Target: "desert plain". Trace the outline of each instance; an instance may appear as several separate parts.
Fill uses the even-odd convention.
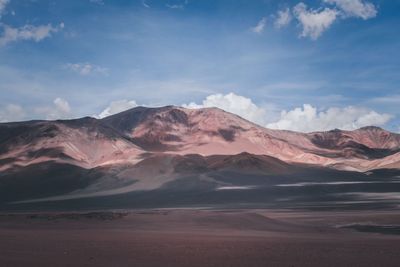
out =
[[[55,212],[3,213],[0,217],[0,266],[178,266],[353,266],[397,266],[400,261],[400,214],[392,210],[366,211],[317,211],[266,209],[240,210],[199,208],[195,209],[174,209],[121,210],[109,211],[71,212]]]

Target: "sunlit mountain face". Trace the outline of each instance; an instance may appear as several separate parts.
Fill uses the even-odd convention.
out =
[[[87,117],[73,120],[35,121],[0,124],[1,178],[1,201],[4,206],[12,207],[41,205],[58,200],[68,203],[79,203],[79,199],[93,199],[88,206],[135,206],[182,205],[186,203],[192,205],[212,204],[227,205],[243,202],[253,205],[284,205],[295,199],[299,205],[309,205],[321,202],[335,204],[346,201],[350,203],[365,194],[370,202],[372,188],[377,188],[382,197],[388,192],[400,186],[397,179],[400,174],[400,135],[375,127],[366,127],[351,131],[335,130],[323,132],[304,133],[267,129],[228,112],[215,108],[189,109],[172,106],[157,108],[138,107],[101,119]],[[390,197],[376,200],[382,205],[389,205],[392,201]],[[105,203],[114,198],[122,200]]]

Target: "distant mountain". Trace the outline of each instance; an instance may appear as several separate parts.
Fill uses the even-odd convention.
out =
[[[145,150],[180,154],[223,155],[232,155],[244,152],[259,155],[268,155],[292,163],[301,163],[321,165],[336,168],[341,168],[364,171],[386,165],[385,158],[400,152],[400,135],[389,132],[377,127],[366,127],[353,131],[332,130],[328,132],[302,133],[267,129],[250,122],[240,117],[216,108],[196,109],[188,109],[177,107],[169,106],[161,108],[136,108],[105,118],[102,122],[132,139],[133,143]]]
[[[235,115],[216,108],[194,109],[168,106],[159,108],[138,107],[102,119],[86,118],[71,120],[45,121],[35,121],[0,124],[0,203],[34,199],[63,199],[115,195],[138,191],[145,191],[169,188],[185,190],[199,188],[208,189],[244,183],[237,177],[270,177],[262,183],[297,174],[322,173],[328,176],[332,173],[350,171],[362,174],[381,169],[400,169],[400,135],[386,131],[377,127],[366,127],[353,131],[334,130],[325,132],[302,133],[267,129]]]

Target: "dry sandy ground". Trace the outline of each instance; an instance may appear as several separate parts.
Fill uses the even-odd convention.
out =
[[[357,232],[349,229],[337,229],[337,225],[352,223],[400,224],[400,212],[393,211],[375,212],[303,212],[259,210],[243,211],[177,210],[128,211],[127,212],[78,214],[74,213],[28,214],[0,214],[0,266],[137,266],[142,267],[157,266],[213,266],[217,267],[232,266],[400,266],[400,236],[383,234]]]

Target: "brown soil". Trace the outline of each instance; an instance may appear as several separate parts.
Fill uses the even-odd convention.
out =
[[[400,212],[302,212],[261,210],[241,211],[171,210],[153,210],[149,211],[73,213],[0,214],[0,266],[165,266],[214,266],[218,267],[227,266],[400,266],[400,236],[357,232],[350,229],[341,229],[336,226],[353,223],[400,224]]]

